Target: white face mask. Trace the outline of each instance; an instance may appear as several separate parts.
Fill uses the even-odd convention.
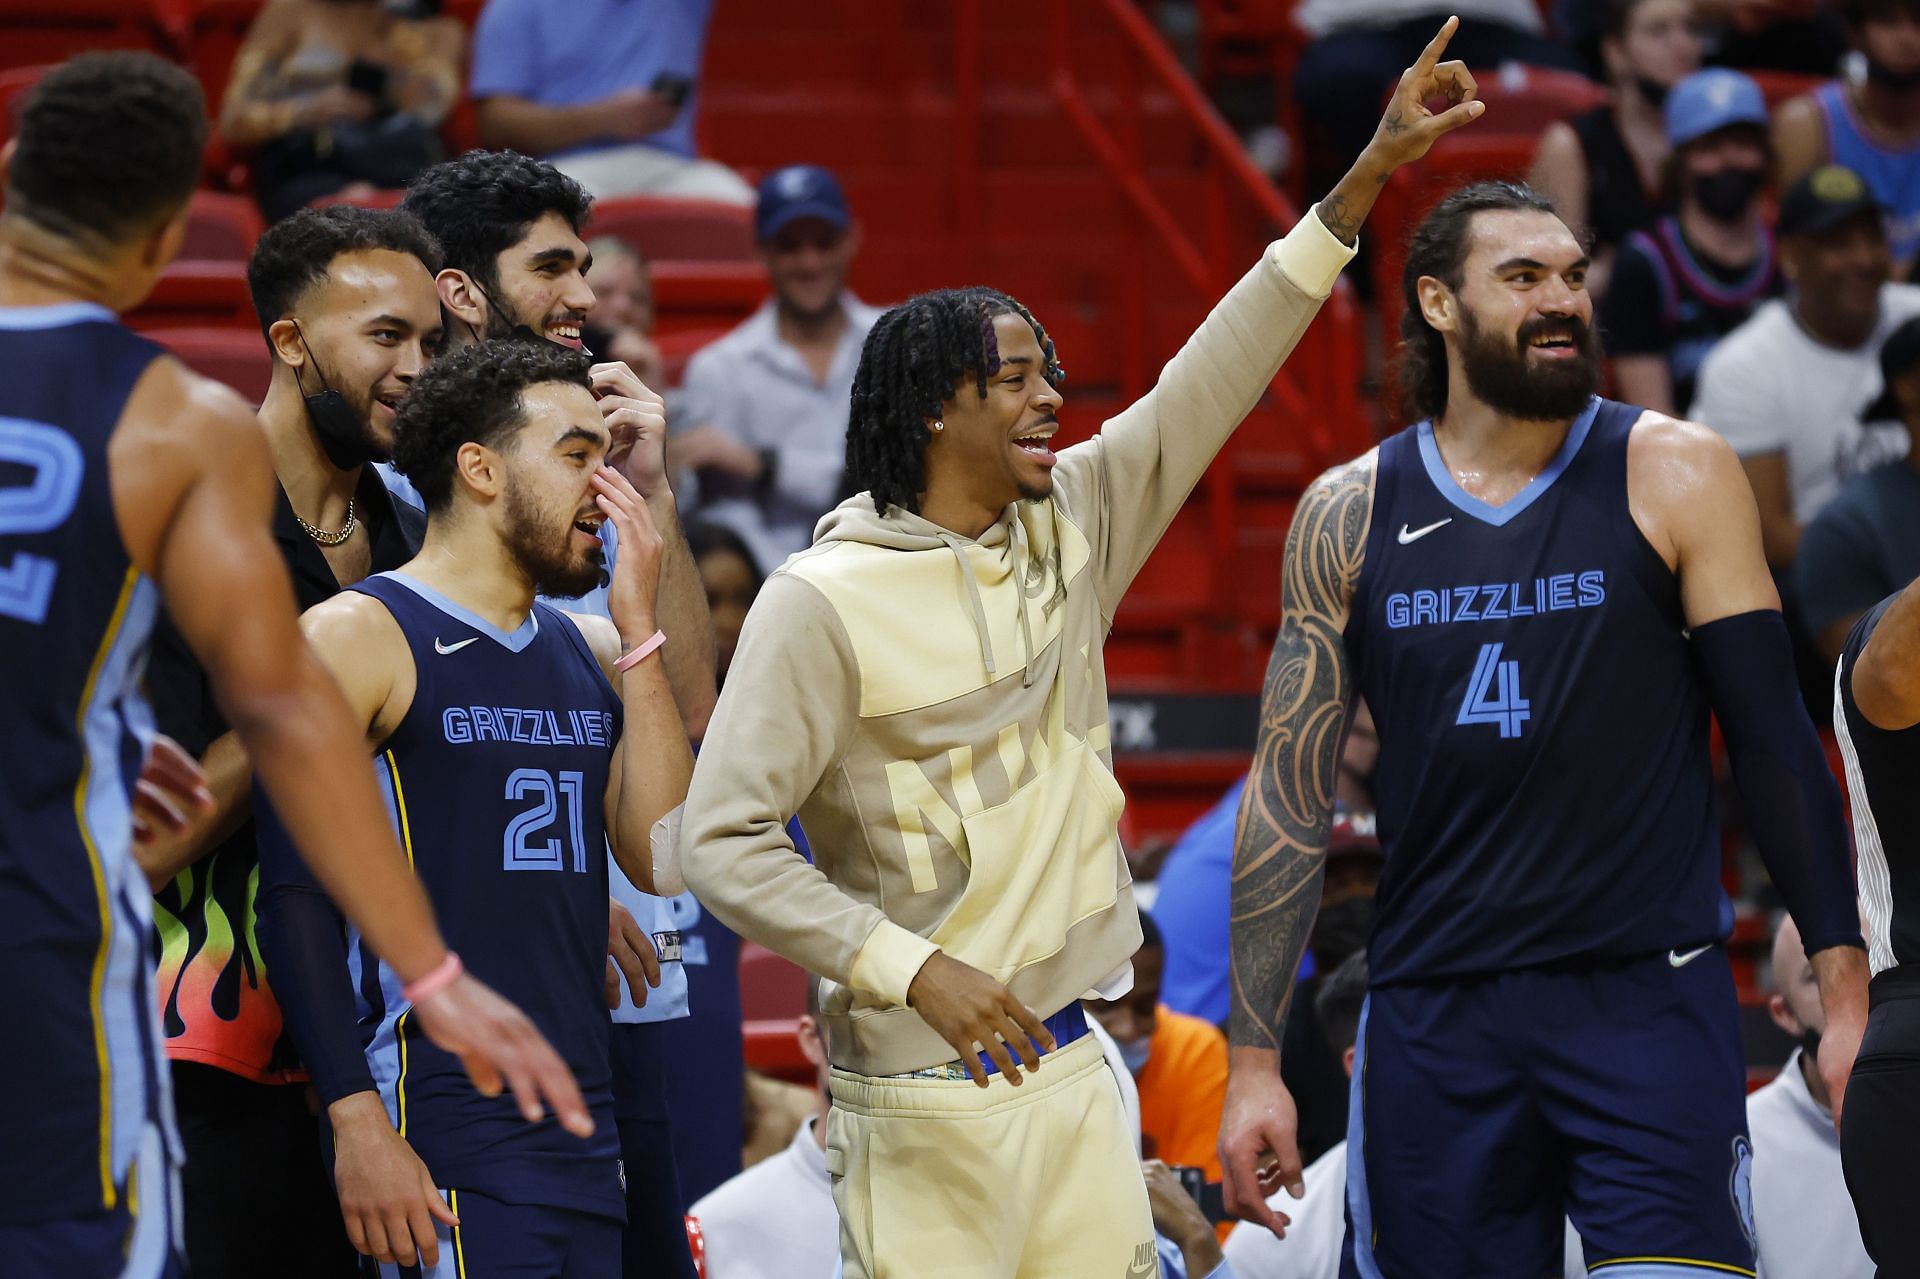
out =
[[[1130,1073],[1137,1076],[1144,1068],[1149,1058],[1151,1044],[1150,1037],[1144,1037],[1134,1040],[1115,1040],[1122,1061]]]

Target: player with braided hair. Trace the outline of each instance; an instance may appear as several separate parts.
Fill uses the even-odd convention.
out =
[[[812,545],[770,576],[748,617],[691,785],[679,847],[687,882],[721,921],[816,973],[831,1067],[827,1150],[849,1279],[938,1276],[1145,1279],[1158,1271],[1148,1198],[1114,1080],[1078,1002],[1090,990],[1112,999],[1127,990],[1142,931],[1116,829],[1123,801],[1112,774],[1102,644],[1121,597],[1213,457],[1261,395],[1352,255],[1356,232],[1388,173],[1481,111],[1464,68],[1437,64],[1452,22],[1406,76],[1374,143],[1337,187],[1231,289],[1146,394],[1085,443],[1054,452],[1061,368],[1043,327],[1010,296],[982,288],[924,294],[887,313],[868,334],[853,387],[847,471],[865,489],[822,520]],[[816,860],[795,853],[784,824],[798,813]],[[1431,95],[1455,102],[1439,116],[1420,105]]]

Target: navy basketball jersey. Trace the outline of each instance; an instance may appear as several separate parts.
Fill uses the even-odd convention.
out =
[[[1345,639],[1358,684],[1378,726],[1381,748],[1374,784],[1385,860],[1369,960],[1375,984],[1441,979],[1591,958],[1624,957],[1713,942],[1727,934],[1732,912],[1720,888],[1705,690],[1690,665],[1677,579],[1634,523],[1627,500],[1627,438],[1642,409],[1595,398],[1572,426],[1558,455],[1526,489],[1498,509],[1469,496],[1450,475],[1426,421],[1399,433],[1380,446],[1371,527]]]
[[[146,951],[152,897],[131,856],[131,802],[150,722],[139,688],[158,592],[133,566],[116,527],[108,473],[108,444],[136,382],[160,352],[95,305],[0,309],[0,726],[0,1027],[0,1224],[94,1215],[123,1203],[128,1172],[149,1121],[171,1132]]]
[[[418,675],[412,705],[375,757],[401,841],[432,902],[448,944],[473,974],[522,1009],[566,1061],[589,1104],[597,1130],[585,1141],[566,1132],[551,1115],[529,1125],[509,1095],[486,1099],[473,1086],[457,1059],[437,1048],[414,1026],[396,977],[356,940],[350,951],[370,1067],[395,1123],[443,1188],[471,1190],[511,1203],[569,1208],[624,1219],[603,981],[607,953],[608,889],[604,797],[623,721],[620,702],[573,621],[543,603],[510,635],[401,573],[381,573],[349,588],[380,600],[404,631]]]

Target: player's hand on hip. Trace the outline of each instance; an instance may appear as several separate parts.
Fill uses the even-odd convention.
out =
[[[606,463],[623,473],[644,498],[652,498],[668,486],[664,451],[667,432],[667,418],[664,398],[645,384],[625,362],[609,362],[593,365],[588,374],[612,439]]]
[[[1013,1086],[1023,1082],[1017,1061],[1036,1071],[1040,1053],[1054,1050],[1055,1042],[1039,1017],[994,978],[938,950],[923,965],[908,988],[908,1003],[955,1051],[975,1084],[987,1088],[990,1079],[978,1056],[983,1051]]]
[[[454,982],[411,1008],[416,1023],[436,1045],[459,1058],[479,1092],[490,1097],[510,1089],[524,1117],[531,1123],[541,1120],[549,1104],[562,1126],[579,1137],[590,1136],[595,1126],[581,1093],[567,1066],[523,1012],[468,973],[462,973]]]
[[[1459,24],[1458,17],[1450,17],[1412,65],[1403,72],[1367,150],[1385,172],[1424,157],[1437,139],[1481,116],[1486,106],[1477,100],[1477,84],[1463,62],[1439,60]],[[1428,104],[1441,99],[1446,104],[1438,111],[1431,110]]]
[[[1279,1074],[1276,1060],[1272,1066],[1236,1063],[1229,1076],[1218,1145],[1224,1175],[1223,1194],[1225,1208],[1231,1215],[1267,1227],[1277,1238],[1284,1238],[1291,1219],[1269,1206],[1266,1198],[1283,1185],[1296,1200],[1304,1193],[1302,1162],[1297,1148],[1297,1117],[1295,1105]]]
[[[393,1128],[382,1100],[373,1092],[360,1092],[335,1102],[328,1110],[335,1143],[334,1179],[348,1238],[356,1251],[386,1263],[431,1268],[438,1264],[438,1245],[435,1220],[457,1227],[459,1220],[443,1200],[428,1170],[411,1147]]]
[[[618,549],[608,601],[609,612],[625,645],[630,646],[646,641],[654,631],[664,543],[643,497],[622,473],[610,466],[604,466],[589,480],[598,507],[618,529]]]
[[[636,1006],[645,1007],[650,989],[659,987],[661,980],[660,960],[652,937],[618,901],[609,899],[609,956],[606,974],[606,997],[609,1008],[619,1008],[622,976]]]

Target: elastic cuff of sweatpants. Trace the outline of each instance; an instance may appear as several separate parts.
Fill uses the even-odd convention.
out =
[[[906,1007],[909,986],[930,957],[940,949],[937,945],[894,923],[883,919],[872,931],[854,958],[849,975],[849,985],[879,996],[894,1005]]]
[[[1350,246],[1341,242],[1318,216],[1316,203],[1287,234],[1268,249],[1271,259],[1295,285],[1311,296],[1324,297],[1330,293],[1339,274],[1357,252],[1357,245]]]

